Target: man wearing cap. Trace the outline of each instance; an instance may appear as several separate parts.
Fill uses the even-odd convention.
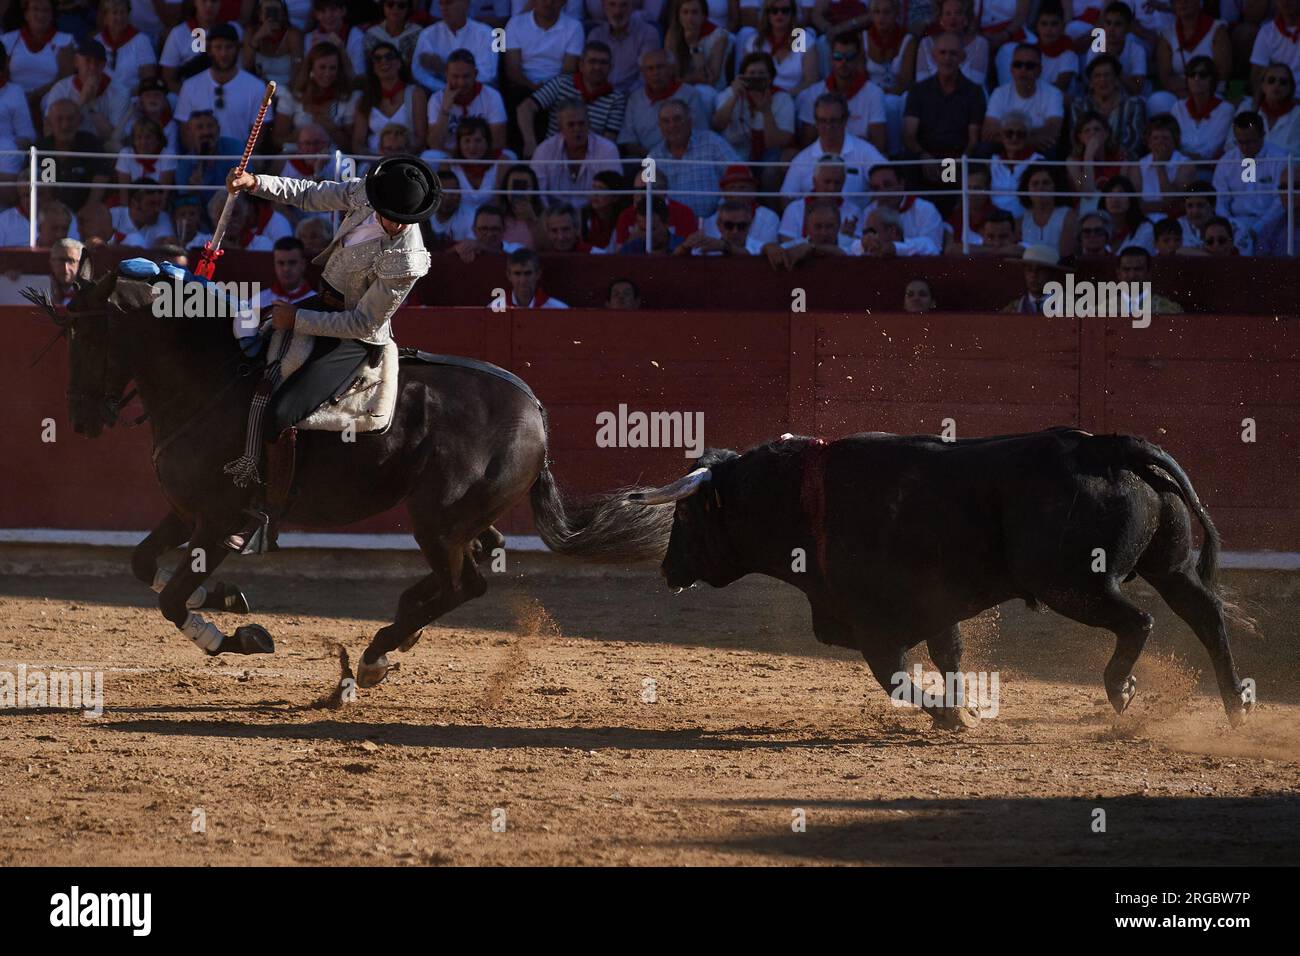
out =
[[[105,72],[107,57],[103,44],[88,36],[78,43],[75,59],[75,72],[55,83],[41,100],[42,111],[48,114],[51,104],[60,100],[71,100],[79,105],[81,113],[80,129],[95,136],[100,143],[100,150],[115,152],[121,147],[121,138],[130,110],[130,97],[122,84],[114,84]]]
[[[1045,285],[1057,278],[1062,269],[1059,254],[1053,247],[1045,245],[1028,245],[1019,261],[1023,264],[1026,292],[1003,307],[1000,311],[1004,313],[1043,314],[1046,298],[1044,290]]]
[[[392,340],[390,320],[420,277],[427,273],[431,262],[417,224],[433,215],[440,203],[441,185],[432,170],[416,156],[398,155],[379,161],[363,179],[349,182],[318,182],[231,171],[227,178],[228,190],[296,206],[307,212],[343,212],[341,223],[331,243],[312,261],[322,267],[323,292],[314,308],[277,301],[272,307],[272,328],[293,333],[280,338],[291,354],[304,353],[297,368],[282,367],[278,360],[286,351],[271,356],[268,371],[274,393],[268,433],[272,438],[307,416],[344,386],[367,360],[377,366],[384,346]],[[245,455],[226,467],[240,486],[256,480],[261,431],[260,409],[254,401]]]
[[[752,220],[748,236],[761,246],[776,241],[781,220],[774,211],[760,204],[757,199],[749,195],[735,196],[749,206]],[[756,193],[759,189],[759,184],[746,164],[734,164],[726,168],[720,181],[720,188],[723,193]],[[700,221],[700,230],[709,238],[722,238],[717,222],[717,212]]]

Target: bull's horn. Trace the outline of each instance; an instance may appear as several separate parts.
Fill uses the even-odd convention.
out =
[[[711,479],[710,468],[702,467],[668,485],[656,490],[630,493],[628,497],[630,501],[648,505],[654,505],[675,502],[690,496],[702,485]]]

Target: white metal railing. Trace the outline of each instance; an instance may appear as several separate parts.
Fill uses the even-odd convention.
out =
[[[222,185],[156,184],[75,182],[42,182],[38,170],[40,157],[96,158],[106,159],[120,154],[74,151],[38,150],[34,145],[26,151],[0,150],[0,156],[28,156],[29,248],[36,247],[38,220],[37,188],[137,189],[196,192],[216,192]],[[961,240],[963,254],[970,254],[968,227],[971,195],[1062,197],[1076,198],[1117,195],[1140,199],[1148,194],[1137,190],[1082,193],[1075,191],[1047,191],[1029,192],[1017,190],[973,189],[968,182],[971,164],[991,165],[997,157],[976,158],[960,156],[960,197],[963,224]],[[350,162],[353,173],[359,164],[380,159],[377,155],[347,154],[337,149],[328,153],[263,155],[250,157],[250,164],[282,163],[294,159],[331,161],[335,180],[344,179],[344,162]],[[1295,257],[1295,164],[1292,155],[1282,158],[1261,158],[1258,164],[1287,168],[1287,184],[1285,193],[1287,256]],[[526,160],[519,158],[465,160],[448,157],[437,160],[438,164],[459,165],[466,162],[482,166],[572,166],[571,160]],[[604,195],[645,196],[646,203],[645,252],[652,252],[654,179],[646,178],[643,189],[601,190]],[[673,196],[768,198],[792,198],[779,191],[670,190]],[[956,189],[919,189],[902,191],[842,191],[835,196],[852,199],[885,196],[951,196]],[[154,161],[162,159],[238,162],[243,154],[159,154],[138,154]],[[713,166],[723,165],[713,160],[656,158],[654,162],[669,171],[676,166],[702,165]],[[1218,165],[1219,160],[1184,160],[1157,161],[1152,165],[1205,167]],[[944,159],[886,160],[888,166],[933,166]],[[788,161],[736,161],[739,166],[789,168]],[[1065,167],[1083,161],[1034,159],[1023,162],[1050,167]],[[1160,192],[1161,198],[1180,198],[1199,194],[1187,191]],[[518,195],[552,195],[553,190],[511,190]],[[1242,189],[1214,195],[1257,195],[1257,190]],[[1133,165],[1133,161],[1107,162],[1093,160],[1092,165]],[[634,165],[641,160],[619,158],[618,165]],[[338,213],[331,214],[332,226],[337,227]],[[608,161],[592,159],[593,164]],[[567,195],[575,191],[561,190]]]

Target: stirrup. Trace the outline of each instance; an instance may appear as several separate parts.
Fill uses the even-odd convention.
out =
[[[269,549],[269,515],[260,509],[249,507],[241,513],[248,519],[238,531],[228,536],[225,542],[229,549],[243,555],[265,554]]]

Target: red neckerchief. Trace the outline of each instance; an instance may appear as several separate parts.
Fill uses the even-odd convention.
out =
[[[701,28],[700,35],[701,40],[713,33],[717,28],[715,24],[708,20],[705,20]]]
[[[867,13],[867,6],[859,0],[843,0],[838,3],[834,0],[830,1],[824,14],[825,18],[832,24],[836,25]]]
[[[1188,38],[1184,36],[1182,21],[1176,21],[1176,36],[1178,40],[1179,49],[1188,51],[1193,50],[1214,26],[1215,22],[1210,15],[1202,13],[1197,21],[1194,34]]]
[[[317,95],[312,88],[314,84],[310,82],[304,97],[304,103],[311,105],[315,105],[338,101],[342,98],[338,94],[338,87],[337,82],[325,91],[328,95]]]
[[[96,96],[102,95],[106,92],[108,85],[108,79],[102,71],[97,76]],[[74,87],[78,92],[82,92],[83,86],[80,77],[75,74],[73,79]]]
[[[135,154],[134,158],[136,162],[141,168],[143,172],[151,173],[155,173],[158,160],[157,158],[147,159]]]
[[[1275,110],[1269,107],[1268,102],[1261,102],[1258,107],[1258,111],[1269,120],[1268,126],[1271,128],[1282,117],[1288,114],[1295,106],[1295,101],[1294,97],[1289,97],[1283,107]]]
[[[285,290],[277,281],[272,282],[271,289],[274,298],[289,301],[293,301],[298,298],[311,293],[311,287],[305,280],[295,290]]]
[[[56,27],[53,24],[48,32],[42,37],[34,37],[30,32],[27,26],[23,25],[20,30],[20,34],[29,52],[36,54],[44,50],[52,41],[57,31]]]
[[[112,241],[115,243],[119,243],[126,238],[126,234],[118,231],[114,230],[112,237]]]
[[[1297,24],[1296,29],[1288,29],[1280,13],[1279,13],[1274,22],[1275,27],[1281,36],[1285,37],[1288,41],[1294,44],[1300,41],[1300,24]]]
[[[886,41],[882,39],[874,24],[868,27],[867,32],[870,40],[878,49],[882,49],[885,55],[885,60],[876,62],[887,62],[893,59],[903,41],[905,32],[896,26],[889,39],[893,45],[886,45]]]
[[[257,222],[253,225],[244,229],[240,237],[240,243],[242,247],[247,247],[255,237],[263,232],[268,224],[274,212],[274,208],[268,203],[263,203],[262,208],[259,212]]]
[[[1198,112],[1194,103],[1190,95],[1185,101],[1185,105],[1190,118],[1197,122],[1205,121],[1222,102],[1217,96],[1211,95],[1204,110]]]
[[[914,206],[917,197],[909,195],[898,205],[897,212],[900,214],[908,212]]]
[[[669,98],[675,94],[682,85],[681,80],[676,80],[666,88],[664,92],[656,94],[652,92],[647,88],[645,92],[649,103],[653,104]]]
[[[289,159],[289,165],[302,174],[299,178],[314,179],[317,174],[315,167],[315,161],[306,162],[298,158]]]
[[[534,298],[528,303],[522,306],[515,305],[513,291],[510,297],[509,308],[541,308],[548,301],[550,297],[539,285],[535,292]]]
[[[466,112],[468,107],[481,93],[483,86],[482,82],[476,82],[468,91],[468,96],[465,95],[466,91],[459,92],[453,100],[453,104],[459,106]]]
[[[406,87],[406,83],[400,80],[392,87],[385,87],[381,85],[381,100],[393,97],[403,92]]]
[[[837,92],[842,94],[846,101],[851,101],[855,95],[857,95],[866,84],[868,77],[865,71],[860,71],[847,90],[839,90],[836,85],[836,78],[833,72],[828,78],[826,82],[826,87],[829,92]]]
[[[607,82],[601,86],[589,90],[580,71],[575,71],[573,82],[576,90],[586,103],[590,103],[613,92],[613,87]]]
[[[1072,42],[1068,36],[1063,35],[1048,45],[1039,41],[1038,46],[1040,52],[1043,57],[1057,57],[1064,53],[1073,49]]]
[[[117,51],[138,35],[138,31],[132,26],[129,23],[120,40],[113,40],[108,34],[106,30],[101,32],[99,35],[106,48],[113,51]]]
[[[1004,160],[1015,163],[1028,159],[1032,154],[1033,150],[1032,146],[1028,146],[1016,152],[1004,154]]]

